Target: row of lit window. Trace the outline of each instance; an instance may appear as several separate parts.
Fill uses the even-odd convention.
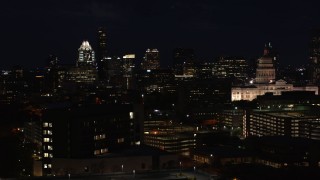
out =
[[[46,146],[43,146],[43,150],[47,150],[52,151],[53,149],[54,148],[50,145]]]
[[[94,155],[96,155],[103,154],[108,152],[108,149],[106,148],[102,149],[99,149],[94,151]]]
[[[52,142],[52,138],[43,138],[43,142]]]
[[[44,122],[43,125],[43,127],[52,127],[52,123]]]
[[[118,138],[117,141],[117,143],[123,143],[124,142],[124,138]]]
[[[45,158],[53,158],[53,154],[51,153],[44,153],[43,156]]]
[[[94,140],[99,140],[107,138],[106,137],[106,135],[104,134],[100,134],[102,135],[96,135],[94,136]]]
[[[43,130],[43,134],[46,135],[52,135],[52,131],[50,130]]]
[[[45,169],[50,168],[52,168],[52,165],[50,164],[44,164],[44,166],[43,166]]]

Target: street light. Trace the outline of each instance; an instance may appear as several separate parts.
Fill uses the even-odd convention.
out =
[[[124,167],[123,163],[121,166],[122,171],[123,173]]]
[[[180,176],[181,174],[182,164],[181,160],[179,163],[180,167]]]

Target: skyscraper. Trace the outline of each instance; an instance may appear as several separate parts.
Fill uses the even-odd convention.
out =
[[[226,78],[233,77],[244,80],[247,78],[247,71],[248,65],[245,59],[241,57],[221,57],[213,64],[212,73],[213,75],[219,78]]]
[[[59,64],[59,60],[57,56],[50,54],[47,60],[47,63],[48,67],[53,68],[51,67],[55,67]]]
[[[77,64],[78,67],[83,66],[95,66],[95,54],[91,46],[88,41],[83,41],[79,49],[78,50],[79,54]]]
[[[95,54],[93,50],[88,41],[83,41],[79,49],[78,50],[79,54],[77,62],[75,67],[69,69],[66,75],[66,80],[72,82],[90,84],[94,83],[97,79],[97,74],[95,58]]]
[[[159,69],[160,67],[160,55],[158,50],[156,49],[147,49],[142,63],[142,69],[145,70],[152,70]]]
[[[309,73],[310,79],[312,83],[319,84],[320,74],[320,29],[315,29],[317,30],[313,30],[310,44],[309,61]]]
[[[103,59],[107,57],[107,37],[105,28],[101,27],[98,30],[98,42],[97,55],[97,59],[98,61]]]
[[[96,58],[97,60],[98,74],[100,79],[102,80],[106,79],[108,67],[107,64],[108,63],[107,60],[108,55],[107,54],[107,37],[105,28],[101,27],[98,30],[98,41],[97,54]]]
[[[173,65],[175,72],[176,75],[192,75],[194,72],[194,57],[195,59],[194,51],[193,49],[185,48],[175,48],[173,52]]]
[[[132,89],[133,87],[133,75],[135,68],[135,63],[134,65],[135,58],[135,54],[127,54],[123,56],[123,70],[124,84],[125,89]]]

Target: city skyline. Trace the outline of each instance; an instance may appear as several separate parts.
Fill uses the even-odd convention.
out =
[[[33,2],[4,2],[1,13],[1,19],[4,25],[1,31],[3,44],[5,44],[1,68],[6,68],[18,65],[29,68],[44,67],[47,57],[51,54],[57,55],[62,63],[75,64],[77,57],[77,49],[82,40],[88,40],[96,51],[98,28],[102,26],[106,28],[107,36],[107,47],[111,52],[115,52],[120,54],[135,53],[140,61],[147,48],[157,48],[161,55],[161,64],[170,64],[172,57],[172,50],[177,47],[188,48],[193,48],[198,59],[202,61],[212,61],[215,56],[243,56],[247,58],[259,57],[262,53],[265,42],[272,42],[273,46],[279,53],[279,61],[284,64],[306,64],[308,60],[308,46],[312,29],[319,27],[318,23],[320,17],[317,9],[319,2],[315,1],[303,2],[297,1],[283,2],[269,1],[265,3],[251,1],[239,2],[232,1],[224,2],[196,1],[154,1],[152,4],[144,0],[136,2],[126,1],[111,1],[105,2],[97,0],[93,1],[71,1],[65,2],[59,1]],[[22,43],[22,48],[18,47],[17,42]],[[34,51],[32,57],[27,55]]]
[[[241,1],[179,0],[130,1],[126,0],[79,0],[15,1],[3,1],[0,13],[0,35],[2,48],[0,83],[0,178],[47,179],[189,179],[255,179],[312,179],[320,177],[320,19],[319,2],[311,0],[306,2],[295,0],[289,2],[245,0]]]

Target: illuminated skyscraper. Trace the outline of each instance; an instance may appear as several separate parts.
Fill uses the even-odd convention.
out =
[[[93,50],[88,41],[83,41],[79,49],[78,48],[79,54],[78,60],[75,67],[70,68],[66,74],[66,80],[69,81],[79,83],[91,84],[95,82],[97,79],[97,72],[95,58],[95,54]]]
[[[77,60],[77,65],[78,67],[83,66],[95,66],[95,54],[93,50],[88,41],[83,41],[79,49],[78,48],[79,53],[78,62]]]
[[[142,63],[142,69],[147,70],[152,70],[159,69],[160,67],[160,55],[158,50],[156,49],[147,49]]]
[[[135,58],[135,54],[128,54],[123,56],[123,61],[122,65],[123,69],[123,74],[124,80],[125,85],[124,85],[126,89],[132,89],[133,87],[133,75],[135,68],[135,63],[134,65]]]

